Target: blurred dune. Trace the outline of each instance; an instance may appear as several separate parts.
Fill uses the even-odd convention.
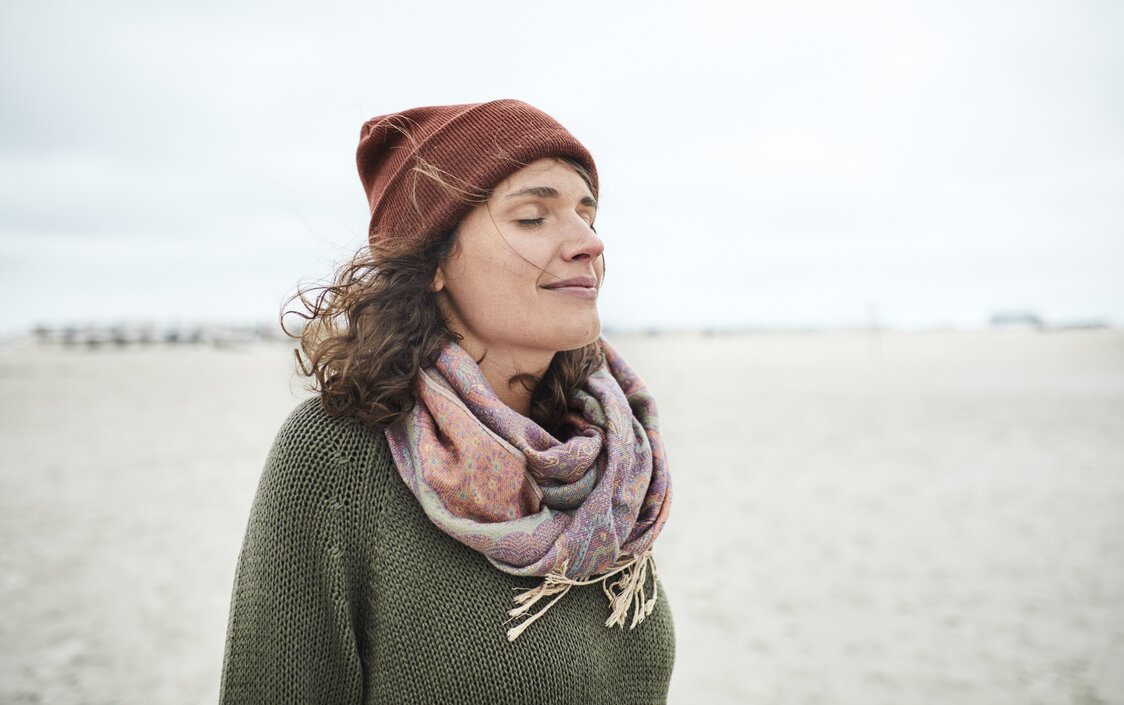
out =
[[[620,336],[613,340],[656,393],[673,470],[675,505],[656,555],[675,617],[678,642],[672,703],[954,703],[964,705],[1124,703],[1124,330],[1004,331]],[[3,637],[0,643],[0,703],[212,703],[216,700],[233,571],[258,476],[275,431],[303,393],[286,344],[255,341],[225,346],[75,349],[17,341],[0,347],[0,577]]]

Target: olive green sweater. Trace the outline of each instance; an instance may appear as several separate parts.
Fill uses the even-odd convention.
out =
[[[665,703],[674,657],[674,631],[663,585],[655,611],[633,630],[604,627],[609,605],[598,584],[574,589],[514,642],[507,642],[504,623],[517,589],[533,587],[538,579],[513,577],[492,567],[483,556],[435,529],[398,475],[383,434],[350,417],[330,418],[315,398],[301,403],[282,427],[269,454],[252,509],[235,579],[229,622],[220,699],[226,705],[249,703],[472,703],[581,703]]]

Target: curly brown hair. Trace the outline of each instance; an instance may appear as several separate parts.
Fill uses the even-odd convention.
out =
[[[310,378],[310,388],[320,394],[322,406],[330,415],[353,415],[372,425],[389,425],[408,413],[415,404],[414,389],[419,370],[434,363],[445,344],[461,337],[450,328],[431,286],[439,264],[452,254],[457,243],[455,228],[415,252],[396,256],[378,255],[365,246],[336,271],[330,283],[300,287],[284,304],[280,324],[286,334],[300,341],[299,349],[294,351],[299,369]],[[541,379],[527,373],[510,379],[509,385],[521,384],[532,391],[530,418],[557,437],[564,438],[571,433],[565,422],[570,397],[605,360],[598,342],[580,348],[556,353]],[[304,322],[298,331],[290,331],[284,320],[292,314]],[[590,184],[589,173],[575,160],[563,159]],[[296,301],[303,310],[289,308]]]

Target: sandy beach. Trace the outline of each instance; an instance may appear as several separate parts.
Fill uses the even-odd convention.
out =
[[[678,648],[671,703],[1054,705],[1124,704],[1124,330],[993,330],[970,332],[854,332],[620,336],[612,339],[657,395],[673,474],[675,505],[656,555],[675,619]],[[216,702],[233,573],[256,483],[276,430],[304,392],[292,373],[291,351],[283,343],[86,350],[16,341],[0,346],[0,610],[0,703],[203,705]]]

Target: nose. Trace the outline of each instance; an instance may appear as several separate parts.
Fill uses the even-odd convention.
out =
[[[575,214],[572,223],[571,230],[563,246],[563,258],[569,261],[595,260],[603,254],[605,248],[603,242],[590,225],[581,217]]]

